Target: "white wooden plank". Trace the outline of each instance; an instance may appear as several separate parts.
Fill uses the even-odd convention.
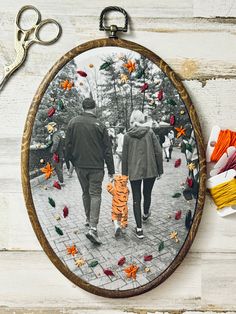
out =
[[[201,0],[194,0],[193,3],[193,8],[194,16],[201,17],[205,17],[209,18],[216,17],[235,17],[236,15],[236,4],[235,0],[207,0],[209,1]]]
[[[183,79],[193,79],[225,77],[235,77],[235,56],[236,46],[235,42],[236,25],[232,20],[225,23],[219,23],[212,21],[189,19],[167,19],[139,18],[132,21],[132,29],[136,30],[122,36],[129,40],[135,41],[149,48],[159,55],[170,64]],[[60,21],[63,27],[63,35],[60,41],[54,45],[49,47],[34,45],[30,50],[28,61],[24,67],[20,69],[21,80],[27,75],[35,75],[43,77],[51,66],[65,53],[70,49],[83,42],[106,36],[103,33],[98,31],[98,23],[97,19],[77,16],[69,17],[64,15]],[[1,35],[2,42],[0,46],[0,54],[3,64],[4,58],[8,61],[12,59],[14,55],[13,42],[13,34],[12,19],[8,20],[5,14],[1,16],[6,21],[3,25],[5,30]],[[225,57],[225,51],[227,51],[227,57]]]
[[[204,254],[202,257],[202,274],[205,274],[202,277],[202,302],[206,304],[213,309],[220,308],[227,308],[232,310],[235,309],[236,302],[235,301],[235,294],[234,292],[236,288],[236,256],[229,254]]]
[[[211,253],[218,252],[226,252],[224,253],[231,252],[236,252],[235,242],[236,236],[235,227],[236,219],[236,215],[232,215],[224,218],[222,218],[218,215],[216,211],[216,207],[212,199],[207,194],[206,202],[204,208],[202,220],[199,227],[196,237],[191,248],[191,252],[213,252]]]
[[[42,250],[42,249],[33,231],[24,202],[22,193],[13,194],[11,193],[4,193],[0,192],[0,216],[2,217],[0,225],[0,249],[15,250]]]
[[[234,130],[235,128],[235,124],[236,114],[235,110],[236,88],[236,81],[230,80],[219,79],[217,80],[208,80],[203,88],[201,83],[192,81],[184,82],[196,108],[198,116],[199,117],[205,140],[206,144],[210,133],[211,129],[213,125],[217,124],[223,129],[228,128]]]
[[[192,310],[201,308],[201,259],[195,254],[189,254],[183,264],[177,269],[175,273],[160,286],[145,294],[135,297],[123,299],[122,301],[118,299],[108,299],[92,295],[75,286],[66,279],[53,265],[43,253],[35,252],[28,253],[12,252],[2,252],[0,255],[0,278],[1,282],[0,289],[0,306],[15,307],[50,307],[67,308],[74,307],[78,308],[102,310],[112,309],[116,310],[120,309],[132,312],[136,312],[142,309],[153,311],[157,310],[180,309],[187,308]],[[9,277],[14,278],[14,280],[9,280]]]
[[[107,6],[113,5],[122,7],[132,16],[145,16],[149,17],[153,16],[166,17],[191,17],[193,13],[192,0],[183,0],[180,2],[177,0],[168,0],[170,1],[161,0],[157,2],[153,2],[152,0],[141,0],[137,1],[133,0],[116,0],[115,3],[112,3],[108,0],[104,0],[100,1],[92,0],[88,1],[85,6],[84,0],[76,0],[78,1],[68,0],[60,3],[60,5],[55,1],[31,0],[31,4],[35,6],[43,13],[43,17],[51,17],[60,14],[64,15],[71,16],[78,14],[85,16],[94,16],[98,17],[103,9]],[[15,0],[11,0],[4,3],[2,0],[0,11],[6,13],[15,13],[20,7],[25,5],[24,0],[18,0],[16,5]]]

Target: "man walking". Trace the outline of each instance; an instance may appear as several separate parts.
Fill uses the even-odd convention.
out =
[[[80,115],[71,119],[69,123],[66,138],[66,159],[71,161],[75,168],[83,193],[83,201],[86,217],[86,226],[90,227],[89,232],[85,235],[90,241],[96,244],[102,244],[98,238],[97,227],[99,219],[101,202],[102,184],[104,176],[104,161],[106,163],[110,180],[112,180],[114,172],[114,164],[110,139],[106,127],[96,118],[96,104],[94,100],[90,98],[86,98],[83,102],[82,105],[84,112]]]

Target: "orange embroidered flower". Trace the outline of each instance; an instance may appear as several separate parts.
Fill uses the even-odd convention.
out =
[[[136,279],[136,274],[139,268],[137,265],[135,265],[131,264],[131,265],[124,269],[125,274],[126,272],[127,278],[131,278]]]
[[[62,81],[60,85],[61,85],[61,87],[65,90],[71,90],[71,89],[74,85],[74,83],[69,81],[70,80],[64,80],[66,81]]]
[[[181,126],[182,127],[177,128],[179,127],[175,127],[175,129],[178,133],[177,134],[177,138],[179,138],[181,136],[187,134],[185,133],[186,129],[185,129]]]
[[[128,70],[129,74],[130,74],[135,71],[136,67],[136,66],[135,62],[133,62],[130,60],[128,60],[128,63],[124,64],[124,68],[125,66]]]
[[[50,178],[52,174],[54,169],[50,164],[51,163],[47,162],[46,166],[42,168],[40,168],[41,172],[43,172],[45,174],[45,178],[48,179]]]
[[[74,255],[78,253],[78,251],[75,245],[70,246],[72,247],[67,247],[67,254],[70,255],[74,256]]]

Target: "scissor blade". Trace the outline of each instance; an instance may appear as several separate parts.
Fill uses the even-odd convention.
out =
[[[4,86],[8,79],[4,74],[4,77],[1,79],[0,84],[0,92],[2,90]]]

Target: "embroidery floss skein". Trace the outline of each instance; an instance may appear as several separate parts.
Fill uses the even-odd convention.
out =
[[[227,162],[224,167],[221,168],[219,172],[220,173],[224,172],[228,170],[232,169],[236,170],[236,151],[228,158]]]
[[[235,176],[232,180],[225,182],[222,183],[214,187],[209,189],[211,195],[218,209],[221,209],[225,207],[230,206],[236,205],[236,179]]]
[[[218,161],[222,155],[226,152],[227,148],[231,146],[236,146],[236,132],[230,131],[232,130],[226,129],[228,130],[220,130],[220,132],[216,143],[215,144],[213,152],[211,156],[211,161],[214,162]]]

